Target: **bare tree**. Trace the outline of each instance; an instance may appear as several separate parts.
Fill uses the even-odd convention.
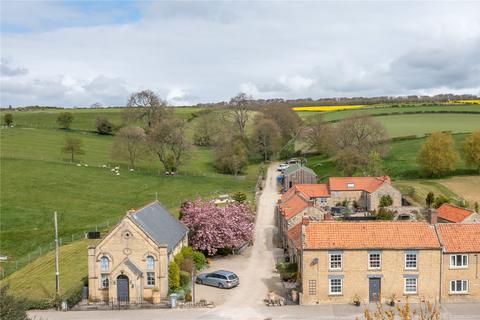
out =
[[[331,142],[333,138],[332,133],[332,128],[330,124],[326,123],[321,115],[317,115],[310,118],[302,132],[302,136],[303,140],[309,149],[318,153],[325,155],[330,154],[331,150]]]
[[[240,93],[231,99],[227,107],[227,109],[232,116],[235,124],[238,130],[241,137],[245,137],[246,133],[245,129],[248,121],[250,112],[249,106],[251,99],[253,98],[244,93]]]
[[[131,168],[135,168],[135,162],[140,159],[144,156],[147,150],[146,145],[146,136],[145,132],[143,128],[135,127],[126,127],[119,130],[115,136],[112,147],[112,158],[124,159],[128,161]]]
[[[129,98],[127,103],[127,107],[124,111],[123,116],[125,122],[129,123],[140,120],[146,124],[148,128],[152,128],[158,120],[159,121],[167,112],[166,107],[166,103],[157,96],[153,91],[149,90],[144,90],[138,92],[132,93]]]
[[[75,155],[82,155],[86,153],[83,149],[83,142],[81,139],[73,137],[68,136],[66,137],[65,138],[64,145],[62,148],[62,152],[70,155],[71,157],[71,162],[75,161]]]
[[[263,155],[265,161],[267,161],[272,155],[278,151],[280,145],[281,135],[280,130],[276,122],[272,119],[266,118],[261,119],[257,120],[253,129],[252,137],[252,141],[257,150]]]
[[[185,121],[182,119],[172,115],[160,119],[149,132],[147,138],[148,144],[152,152],[158,156],[159,160],[167,171],[176,172],[186,154],[186,153],[189,148],[189,144],[185,136]]]

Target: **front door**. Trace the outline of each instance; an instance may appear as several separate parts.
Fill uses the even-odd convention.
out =
[[[381,288],[381,278],[369,278],[369,301],[372,302],[377,302],[380,300]]]
[[[118,301],[121,302],[128,302],[129,300],[129,278],[125,275],[119,275],[117,279],[117,293]]]

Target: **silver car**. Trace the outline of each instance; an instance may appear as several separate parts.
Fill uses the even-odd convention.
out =
[[[196,283],[201,284],[209,285],[211,286],[215,286],[219,288],[232,288],[239,285],[239,278],[235,273],[228,271],[223,270],[219,270],[214,272],[210,273],[201,274],[196,277]]]

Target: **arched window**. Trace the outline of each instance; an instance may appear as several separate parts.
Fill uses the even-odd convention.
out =
[[[108,271],[109,269],[109,261],[108,257],[104,256],[101,259],[101,270],[104,271]]]
[[[153,257],[151,256],[147,256],[146,259],[146,266],[148,270],[153,270],[155,265],[155,262]]]

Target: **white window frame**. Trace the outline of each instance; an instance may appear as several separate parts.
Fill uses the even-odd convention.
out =
[[[405,255],[405,269],[408,270],[417,270],[418,268],[418,253],[408,252],[406,252]],[[409,262],[413,262],[413,260],[408,260],[409,256],[415,256],[415,266],[413,267],[408,265]]]
[[[147,272],[147,286],[152,287],[150,286],[155,286],[155,273],[153,272]],[[149,281],[153,280],[152,281],[152,282]]]
[[[101,288],[104,289],[108,289],[109,287],[109,278],[108,274],[101,274]]]
[[[368,269],[371,270],[380,270],[382,266],[382,256],[380,252],[372,252],[368,253]],[[373,262],[371,258],[371,255],[378,255],[379,259],[378,260],[378,267],[372,267],[372,265],[371,263]]]
[[[466,254],[453,254],[455,255],[450,255],[450,268],[455,269],[464,269],[468,268],[469,261],[468,260],[468,255]],[[461,263],[460,265],[455,264],[458,262],[457,259],[459,256],[460,257]]]
[[[409,294],[417,294],[418,292],[418,278],[416,277],[405,277],[404,280],[404,294],[408,295]],[[415,291],[409,291],[406,289],[413,286],[413,284],[408,283],[408,280],[414,280],[414,285]]]
[[[468,280],[451,280],[450,282],[449,293],[452,294],[468,294],[469,286]],[[460,283],[461,289],[462,290],[457,290],[458,288],[458,283]],[[455,288],[455,290],[452,290],[452,284]]]
[[[109,271],[110,263],[110,259],[106,256],[102,256],[100,260],[101,271]],[[106,260],[106,264],[105,262]]]
[[[153,256],[150,255],[146,257],[146,269],[149,270],[154,270],[155,266],[155,258],[154,260]]]
[[[331,277],[333,278],[329,278],[329,295],[343,295],[343,278],[339,277]],[[335,291],[335,292],[331,289],[335,287],[335,288],[339,287],[340,289],[340,291]],[[334,281],[339,281],[339,285],[338,283],[334,284],[332,282]]]
[[[341,253],[329,253],[329,270],[342,270],[343,266],[343,254]],[[332,256],[339,256],[340,258],[340,260],[338,261],[332,261]],[[332,262],[337,263],[339,262],[340,263],[340,267],[332,267]]]

